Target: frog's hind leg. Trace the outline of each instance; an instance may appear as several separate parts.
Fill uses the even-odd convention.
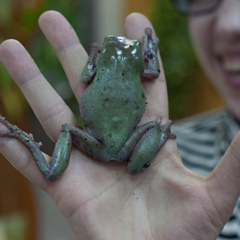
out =
[[[133,151],[137,144],[143,136],[148,131],[152,128],[154,128],[157,123],[157,122],[152,121],[147,123],[146,123],[136,128],[133,133],[129,138],[120,151],[117,156],[115,160],[120,162],[127,161],[130,157],[131,156]]]
[[[35,142],[32,135],[28,134],[17,127],[9,123],[5,118],[0,115],[0,121],[4,123],[8,128],[7,130],[0,130],[0,137],[11,137],[18,138],[21,142],[25,144],[31,152],[40,170],[45,176],[45,177],[51,181],[55,180],[64,172],[68,165],[70,157],[71,151],[71,136],[69,132],[63,127],[56,144],[54,150],[50,163],[47,162],[40,149],[41,143]]]
[[[142,137],[137,144],[130,158],[130,160],[128,164],[128,172],[133,175],[140,173],[150,166],[151,163],[160,149],[169,138],[174,138],[176,137],[170,130],[172,123],[170,120],[168,123],[162,126],[161,127],[160,123],[154,122],[156,123],[154,127],[148,130]]]
[[[104,148],[100,140],[97,139],[93,136],[87,131],[85,131],[77,127],[70,125],[66,124],[66,126],[71,134],[72,136],[72,141],[76,148],[77,148],[88,156],[92,158],[97,159],[103,161],[107,161],[103,155],[104,153],[103,148]]]

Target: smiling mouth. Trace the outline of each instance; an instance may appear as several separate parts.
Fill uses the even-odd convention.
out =
[[[226,58],[221,62],[223,63],[223,67],[226,72],[230,74],[240,74],[240,58],[238,59],[230,58]]]
[[[227,84],[231,87],[239,89],[240,87],[240,54],[233,54],[229,55],[226,55],[221,58],[220,61],[225,77]]]

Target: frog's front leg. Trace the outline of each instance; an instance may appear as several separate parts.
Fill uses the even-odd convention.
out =
[[[71,139],[71,135],[67,127],[63,124],[62,130],[56,143],[52,157],[50,163],[47,162],[40,149],[41,144],[34,141],[32,135],[26,133],[18,128],[18,127],[11,124],[3,117],[0,114],[0,121],[4,123],[8,128],[8,130],[0,130],[0,136],[5,137],[12,137],[17,138],[27,146],[31,152],[39,168],[46,178],[52,181],[56,180],[66,169],[68,165],[70,157],[72,143]]]
[[[145,68],[142,74],[142,77],[145,77],[151,79],[157,79],[160,73],[160,68],[157,53],[159,41],[158,38],[156,42],[154,42],[152,36],[152,32],[151,28],[146,28],[145,30],[145,34],[143,40],[143,55],[145,63]]]
[[[95,77],[97,68],[96,63],[98,55],[101,51],[101,47],[100,45],[96,43],[92,43],[91,47],[88,61],[86,65],[83,70],[82,75],[82,82],[86,83],[90,83],[94,78]]]

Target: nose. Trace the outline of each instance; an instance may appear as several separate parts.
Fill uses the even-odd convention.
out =
[[[219,7],[216,12],[215,25],[216,23],[216,30],[219,34],[223,35],[224,34],[236,34],[240,37],[240,1],[238,0],[224,0]]]

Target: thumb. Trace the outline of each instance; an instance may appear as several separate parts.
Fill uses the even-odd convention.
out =
[[[227,221],[229,218],[240,194],[240,131],[233,140],[231,144],[222,158],[214,170],[207,179],[206,185],[208,192],[218,211],[225,214],[221,216],[225,218],[221,220]]]

